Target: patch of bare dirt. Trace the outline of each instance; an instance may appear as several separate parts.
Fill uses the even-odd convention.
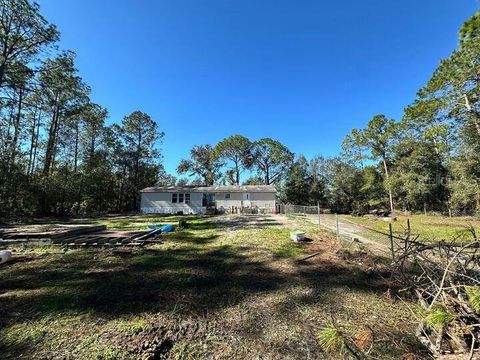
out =
[[[146,360],[153,360],[170,359],[171,351],[175,344],[181,341],[191,341],[199,335],[200,326],[198,322],[182,322],[171,324],[154,324],[146,330],[142,330],[136,333],[131,334],[117,333],[105,333],[101,336],[104,343],[112,345],[134,355],[139,359]]]

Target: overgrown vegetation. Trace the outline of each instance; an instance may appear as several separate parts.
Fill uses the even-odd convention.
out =
[[[41,15],[39,5],[26,0],[1,0],[0,5],[0,119],[0,217],[9,219],[34,215],[74,215],[82,213],[119,212],[138,209],[138,190],[159,181],[164,173],[161,168],[159,146],[163,136],[156,122],[143,112],[136,111],[122,119],[115,119],[114,125],[106,126],[107,110],[89,99],[91,88],[79,76],[75,63],[75,54],[71,51],[63,51],[58,48],[60,35],[56,27]]]
[[[61,251],[54,248],[33,248],[34,261],[6,264],[0,272],[0,355],[1,359],[64,357],[83,359],[104,358],[133,359],[161,355],[173,359],[190,358],[288,358],[325,357],[324,349],[319,342],[319,331],[329,325],[333,314],[345,337],[352,338],[369,326],[375,329],[378,339],[372,346],[371,353],[378,358],[395,359],[419,349],[413,335],[415,321],[402,303],[391,304],[386,294],[387,289],[380,279],[368,277],[365,267],[347,262],[336,255],[332,235],[308,224],[262,216],[196,217],[186,217],[190,228],[163,235],[165,243],[150,246],[144,249],[85,249]],[[153,216],[109,219],[109,227],[142,228],[148,223],[176,223],[177,217]],[[305,230],[310,242],[299,244],[289,241],[289,231],[294,229]],[[313,252],[321,252],[317,256],[305,261],[298,260]]]

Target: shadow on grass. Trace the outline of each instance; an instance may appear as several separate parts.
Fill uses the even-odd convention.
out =
[[[213,219],[212,223],[218,224],[218,226],[224,228],[228,228],[232,230],[239,229],[259,229],[273,227],[283,226],[283,224],[276,219],[276,218],[272,216],[258,215],[250,214],[252,215],[238,215],[222,216],[214,218]]]
[[[16,264],[0,270],[0,328],[11,326],[18,322],[32,321],[48,316],[61,316],[66,313],[92,313],[109,320],[122,316],[140,314],[145,312],[183,315],[189,317],[210,314],[246,301],[249,297],[291,287],[300,284],[313,291],[299,299],[302,304],[323,304],[339,309],[343,303],[343,299],[328,297],[331,287],[343,286],[358,292],[385,292],[385,284],[367,282],[363,275],[348,268],[331,263],[296,263],[297,270],[289,274],[269,265],[271,260],[257,261],[245,255],[237,248],[228,246],[198,247],[188,245],[205,245],[215,241],[218,235],[194,236],[194,231],[210,225],[199,223],[191,226],[200,226],[170,235],[175,242],[185,242],[187,245],[165,249],[152,249],[111,251],[85,250],[55,255],[30,263]],[[0,338],[0,348],[9,347],[11,352],[19,354],[35,345],[30,342],[21,341],[14,344]],[[281,317],[288,313],[286,309],[279,308],[277,312]]]
[[[58,255],[50,261],[38,264],[25,264],[21,267],[14,265],[4,269],[8,273],[0,277],[0,324],[5,325],[13,320],[10,311],[22,310],[22,321],[51,313],[66,311],[94,311],[106,317],[146,311],[166,312],[179,311],[191,314],[197,314],[207,310],[211,311],[239,302],[250,293],[266,291],[277,288],[284,282],[281,275],[266,267],[261,263],[252,261],[228,247],[219,247],[212,250],[201,251],[184,248],[164,250],[144,250],[130,258],[126,257],[124,252],[117,256],[114,252],[101,254],[96,250],[85,250],[63,255]],[[197,245],[212,241],[213,237],[204,237],[196,239]]]

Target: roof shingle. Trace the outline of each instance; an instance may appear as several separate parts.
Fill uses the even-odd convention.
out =
[[[187,185],[185,186],[157,186],[144,188],[140,192],[144,193],[161,192],[202,192],[219,193],[242,192],[254,192],[277,193],[275,186],[271,185],[223,185],[203,186]]]

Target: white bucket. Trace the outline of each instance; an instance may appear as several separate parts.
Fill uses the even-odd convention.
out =
[[[11,260],[12,256],[12,252],[9,250],[1,250],[0,253],[0,263],[3,263],[8,261]]]
[[[299,231],[292,231],[290,234],[290,238],[295,242],[297,242],[304,241],[305,237],[305,232]]]

